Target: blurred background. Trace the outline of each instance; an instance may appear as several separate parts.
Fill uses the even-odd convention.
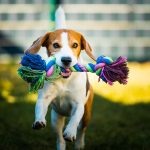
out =
[[[116,83],[112,86],[107,85],[102,82],[98,83],[95,75],[89,74],[95,93],[95,97],[92,122],[89,127],[86,141],[87,145],[85,149],[102,150],[107,150],[116,149],[121,150],[125,149],[140,150],[149,150],[150,146],[150,79],[150,0],[65,0],[0,0],[0,121],[0,149],[34,149],[55,149],[55,142],[52,131],[49,128],[49,121],[47,128],[42,131],[36,132],[32,131],[31,125],[34,120],[34,108],[37,95],[28,92],[28,85],[18,77],[17,70],[19,66],[19,62],[24,50],[30,46],[35,39],[49,31],[53,31],[55,27],[55,11],[59,4],[65,9],[68,28],[73,29],[82,33],[93,48],[93,52],[95,56],[106,55],[115,59],[120,56],[125,56],[128,58],[130,71],[128,84],[124,86]],[[82,53],[83,57],[89,62],[90,60]],[[67,149],[73,148],[71,143]]]

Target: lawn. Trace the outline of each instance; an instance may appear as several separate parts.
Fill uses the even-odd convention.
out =
[[[50,113],[47,114],[47,126],[44,130],[36,131],[32,130],[31,126],[34,120],[34,115],[35,99],[36,95],[32,94],[27,94],[27,85],[21,80],[17,76],[16,72],[17,66],[12,64],[10,65],[1,65],[0,76],[0,121],[1,119],[0,128],[0,150],[27,150],[25,149],[34,150],[54,150],[56,149],[55,145],[56,141],[55,135],[53,131],[50,126]],[[106,98],[106,96],[100,96],[100,94],[95,94],[92,116],[93,116],[90,124],[87,131],[86,136],[86,145],[85,150],[150,150],[150,103],[143,103],[142,100],[137,103],[130,105],[124,105],[124,103],[118,102],[110,101],[110,98]],[[67,143],[67,149],[69,150],[73,149],[73,143]],[[103,90],[100,90],[100,93],[103,93]]]

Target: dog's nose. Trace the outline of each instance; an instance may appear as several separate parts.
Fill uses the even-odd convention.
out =
[[[66,66],[69,66],[70,65],[72,61],[71,57],[62,57],[61,59],[62,63]]]

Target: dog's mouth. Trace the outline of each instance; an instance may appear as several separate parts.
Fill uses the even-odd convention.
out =
[[[68,69],[65,69],[65,71],[61,71],[61,75],[63,78],[67,78],[70,77],[71,73],[72,72]]]

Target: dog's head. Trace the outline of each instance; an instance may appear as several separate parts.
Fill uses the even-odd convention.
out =
[[[36,53],[40,50],[41,46],[44,47],[46,47],[48,56],[52,56],[52,55],[56,57],[56,61],[57,65],[58,65],[65,68],[69,68],[70,66],[74,66],[78,61],[78,59],[80,55],[81,50],[85,50],[86,54],[91,58],[94,60],[95,60],[95,58],[92,53],[92,50],[89,44],[81,34],[75,31],[71,30],[64,29],[60,29],[53,32],[49,32],[44,35],[45,36],[40,37],[36,40],[33,43],[25,52],[26,53],[30,53],[34,54]],[[66,73],[67,74],[63,74],[64,77],[68,77],[70,75]]]

